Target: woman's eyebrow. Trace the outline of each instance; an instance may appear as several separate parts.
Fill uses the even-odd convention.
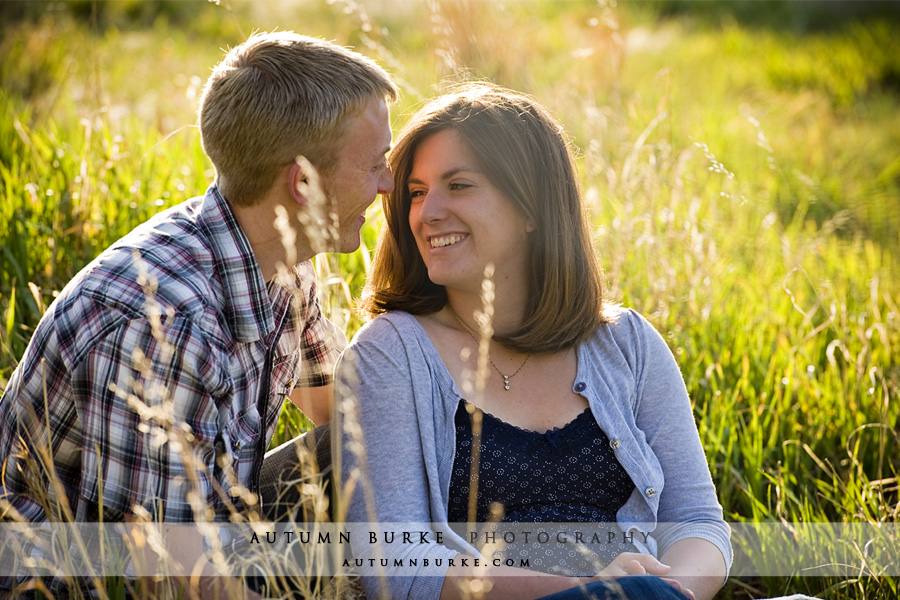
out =
[[[468,172],[477,174],[481,174],[481,171],[475,168],[467,166],[458,166],[445,171],[440,177],[441,180],[446,180],[462,172]],[[414,177],[410,177],[407,182],[408,183],[423,184],[424,182]]]

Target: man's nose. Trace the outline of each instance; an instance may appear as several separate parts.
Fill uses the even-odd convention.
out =
[[[393,174],[391,168],[389,167],[382,171],[378,187],[378,193],[383,194],[389,194],[394,190],[395,184]]]

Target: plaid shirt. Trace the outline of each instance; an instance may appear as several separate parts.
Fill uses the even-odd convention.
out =
[[[118,520],[136,504],[148,510],[154,519],[175,522],[195,521],[195,511],[213,509],[218,520],[226,517],[229,503],[241,505],[242,490],[255,491],[261,462],[285,398],[295,386],[321,386],[331,383],[333,366],[345,338],[321,313],[316,294],[315,274],[310,261],[295,267],[287,284],[264,282],[249,244],[225,200],[213,185],[206,194],[159,214],[110,247],[73,279],[44,315],[0,402],[0,469],[6,464],[0,492],[24,518],[35,521],[49,518],[34,497],[35,486],[43,490],[54,507],[66,501],[77,521],[97,521],[101,504],[104,520]],[[44,470],[34,471],[41,448],[52,450],[52,464],[66,497],[58,497]]]

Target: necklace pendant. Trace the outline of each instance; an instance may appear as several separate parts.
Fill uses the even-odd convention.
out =
[[[509,380],[510,375],[503,375],[504,381],[504,387],[507,392],[510,389]]]

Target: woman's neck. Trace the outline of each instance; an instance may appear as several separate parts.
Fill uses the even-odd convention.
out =
[[[524,319],[525,311],[525,304],[523,299],[517,295],[495,292],[495,297],[490,307],[485,307],[480,296],[451,290],[447,290],[449,316],[461,320],[463,324],[478,335],[482,334],[483,330],[482,325],[476,316],[486,312],[491,315],[490,324],[493,331],[493,336],[503,336],[511,334],[519,329]]]

